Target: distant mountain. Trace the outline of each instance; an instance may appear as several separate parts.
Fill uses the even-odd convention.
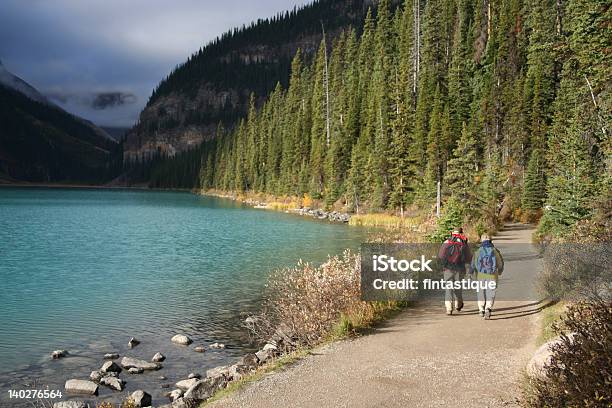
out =
[[[105,126],[101,126],[99,127],[103,130],[110,136],[117,141],[120,142],[130,129],[125,127],[115,127]]]
[[[29,84],[20,78],[8,71],[0,60],[0,85],[4,85],[6,87],[17,91],[27,96],[33,100],[44,104],[51,105],[51,102],[45,97],[37,90]]]
[[[104,131],[90,122],[66,112],[46,99],[42,94],[29,84],[13,74],[0,64],[0,182],[15,181],[42,182],[76,182],[97,183],[105,181],[115,174],[120,147],[116,141]]]
[[[229,31],[199,50],[164,79],[154,91],[136,126],[128,134],[124,149],[124,160],[131,161],[152,158],[159,154],[171,156],[199,145],[203,141],[213,138],[219,121],[229,127],[246,114],[250,93],[255,92],[258,106],[279,81],[284,85],[288,83],[291,60],[299,47],[307,60],[311,58],[317,49],[325,29],[330,44],[342,29],[353,26],[359,30],[368,7],[374,2],[370,0],[320,0],[299,9],[280,14],[272,18],[261,19],[247,26]]]

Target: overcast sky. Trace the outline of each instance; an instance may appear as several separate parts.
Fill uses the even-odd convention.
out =
[[[105,126],[129,126],[133,124],[154,88],[172,69],[200,47],[230,28],[311,2],[307,0],[0,0],[0,60],[7,69],[31,84],[66,110]]]

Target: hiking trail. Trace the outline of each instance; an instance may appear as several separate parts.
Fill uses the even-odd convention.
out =
[[[420,302],[379,326],[371,334],[317,348],[310,355],[284,370],[269,374],[262,379],[209,406],[214,407],[253,407],[257,408],[290,407],[498,407],[517,406],[523,369],[533,353],[539,328],[538,313],[546,306],[545,301],[496,301],[491,320],[486,321],[479,317],[476,302],[467,300],[463,311],[452,316],[446,316],[443,303]],[[542,264],[534,247],[530,247],[532,227],[519,224],[509,224],[492,240],[505,258],[505,270],[499,281],[499,298],[505,288],[519,285],[534,294],[534,279]]]

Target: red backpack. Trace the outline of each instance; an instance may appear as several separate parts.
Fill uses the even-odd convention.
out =
[[[463,265],[465,263],[465,259],[464,250],[466,245],[464,241],[459,238],[452,237],[445,251],[444,258],[444,262],[445,266],[449,265],[458,267]]]

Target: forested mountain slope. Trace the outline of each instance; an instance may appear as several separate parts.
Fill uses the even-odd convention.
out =
[[[106,181],[120,170],[120,146],[104,132],[91,123],[67,113],[58,107],[45,101],[34,100],[20,91],[0,85],[0,180],[7,182],[23,181],[36,182],[100,183]]]
[[[288,87],[277,86],[260,110],[252,102],[248,117],[227,134],[202,145],[200,186],[229,191],[253,191],[301,197],[304,193],[350,210],[387,210],[401,212],[410,205],[429,210],[435,202],[437,182],[441,183],[445,210],[442,222],[470,221],[483,227],[494,220],[500,211],[529,219],[538,217],[544,209],[543,229],[561,231],[599,212],[609,214],[610,193],[611,43],[610,23],[612,12],[609,2],[598,0],[572,0],[561,2],[550,0],[445,0],[422,2],[409,0],[393,13],[388,1],[381,0],[376,18],[368,14],[362,34],[348,29],[331,44],[322,42],[313,63],[305,63],[299,52],[294,58]]]
[[[255,93],[261,102],[278,82],[287,85],[291,60],[299,47],[309,57],[316,51],[324,29],[330,37],[336,36],[340,29],[353,25],[361,25],[370,0],[320,0],[310,5],[229,31],[191,56],[187,61],[179,66],[155,89],[136,126],[128,133],[124,155],[126,162],[141,161],[154,158],[159,155],[170,156],[197,146],[204,140],[214,137],[218,122],[229,126],[246,114],[250,93]]]

